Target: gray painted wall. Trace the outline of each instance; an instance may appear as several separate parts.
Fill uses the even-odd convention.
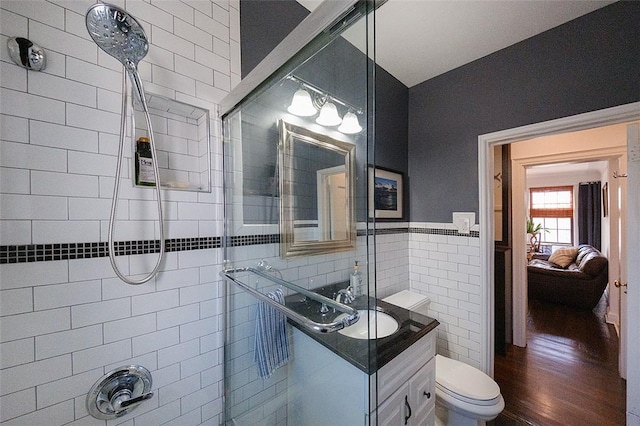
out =
[[[240,0],[241,58],[241,77],[243,78],[283,39],[309,14],[308,10],[294,0]]]
[[[405,175],[405,188],[407,188],[408,170],[408,117],[409,89],[379,66],[376,66],[375,127],[375,161],[377,165],[398,171]],[[294,0],[240,0],[241,18],[241,43],[242,77],[247,75],[309,12]],[[343,98],[354,105],[363,105],[365,100],[358,97],[364,93],[363,80],[366,71],[364,62],[365,56],[347,42],[332,43],[331,49],[321,52],[314,58],[313,67],[320,63],[326,62],[334,67],[341,65],[347,68],[318,71],[309,66],[301,66],[295,74]],[[410,196],[405,189],[404,204],[405,220],[409,219]],[[359,194],[364,190],[364,180],[358,179],[357,190]],[[332,61],[331,57],[337,55],[350,61]],[[348,84],[347,75],[353,75],[353,84]],[[364,220],[364,216],[358,214],[358,220]],[[358,164],[358,169],[362,168],[364,164]],[[362,200],[358,200],[358,205],[362,205]],[[353,72],[355,66],[359,71]]]
[[[640,97],[640,2],[622,1],[599,10],[413,87],[409,89],[409,165],[411,201],[411,220],[416,221],[450,222],[452,211],[478,211],[478,135],[639,101]]]
[[[410,214],[410,206],[411,194],[408,190],[410,181],[408,160],[409,156],[408,145],[409,124],[408,120],[409,114],[409,90],[405,85],[379,66],[376,66],[375,127],[375,161],[376,165],[402,172],[404,176],[404,185],[405,191],[403,201],[404,221],[413,220]]]
[[[478,156],[477,137],[482,134],[624,104],[640,100],[640,1],[621,1],[408,89],[380,67],[376,67],[376,164],[405,173],[405,210],[410,212],[405,218],[414,221],[449,222],[453,211],[478,211]],[[275,2],[279,12],[274,17],[263,11],[255,13],[248,24],[244,25],[251,9],[263,10],[265,1],[241,0],[241,24],[243,74],[247,71],[244,64],[258,63],[269,51],[260,43],[274,27],[290,24],[307,12],[294,1]],[[288,30],[277,33],[283,38]]]

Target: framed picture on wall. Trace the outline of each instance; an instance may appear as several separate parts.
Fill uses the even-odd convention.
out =
[[[403,173],[384,168],[369,166],[369,217],[373,217],[373,213],[375,210],[375,217],[382,219],[403,219]]]

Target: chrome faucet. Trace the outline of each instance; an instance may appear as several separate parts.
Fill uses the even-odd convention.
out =
[[[336,296],[335,297],[335,301],[339,302],[340,303],[349,304],[351,303],[356,299],[351,290],[351,287],[347,287],[349,288],[339,290]],[[343,297],[344,295],[344,302],[340,302]]]

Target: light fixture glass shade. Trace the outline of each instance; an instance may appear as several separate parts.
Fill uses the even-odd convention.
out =
[[[303,116],[303,117],[315,115],[317,112],[316,108],[313,105],[311,97],[309,93],[305,89],[301,88],[293,95],[291,105],[287,109],[290,113],[299,116]]]
[[[322,106],[319,116],[316,119],[316,123],[325,126],[335,126],[339,125],[342,121],[338,113],[336,106],[332,102],[328,101]]]
[[[350,111],[346,113],[338,130],[339,131],[345,134],[353,134],[358,133],[363,129],[360,125],[358,120],[357,115]]]

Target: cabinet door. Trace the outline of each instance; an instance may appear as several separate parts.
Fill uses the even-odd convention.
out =
[[[378,400],[383,401],[403,385],[407,383],[410,379],[425,363],[425,361],[433,358],[435,354],[435,331],[432,331],[409,347],[377,372],[377,382]]]
[[[432,358],[429,362],[422,367],[411,379],[409,383],[410,391],[410,404],[413,411],[411,420],[411,424],[416,425],[423,425],[434,424],[428,420],[430,413],[435,408],[435,358]]]
[[[372,424],[376,424],[380,426],[397,426],[410,424],[409,421],[411,416],[409,416],[411,408],[409,406],[410,402],[409,389],[409,384],[407,383],[393,394],[384,402],[378,407],[377,414],[377,423],[373,422]]]

